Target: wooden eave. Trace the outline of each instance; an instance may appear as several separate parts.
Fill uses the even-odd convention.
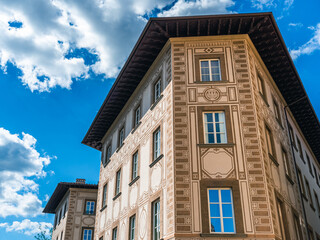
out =
[[[276,23],[272,13],[253,13],[249,14],[216,15],[204,16],[181,17],[159,18],[151,18],[148,22],[125,64],[114,83],[82,142],[82,143],[101,151],[101,141],[105,134],[124,106],[164,46],[169,38],[182,37],[207,36],[229,35],[240,34],[248,34],[278,87],[287,103],[294,117],[319,162],[320,156],[320,126],[319,121],[311,104]],[[304,100],[297,102],[296,100],[304,97]]]

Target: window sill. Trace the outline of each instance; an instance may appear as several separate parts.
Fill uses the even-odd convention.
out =
[[[260,95],[263,100],[267,106],[267,107],[271,107],[270,106],[267,101],[266,97],[260,92],[259,93]]]
[[[290,175],[286,174],[286,177],[290,184],[293,185],[294,185],[294,182],[291,176],[290,178]]]
[[[139,180],[140,176],[135,177],[128,185],[131,186],[138,180]]]
[[[221,83],[229,83],[229,81],[227,80],[220,80],[218,81],[196,81],[193,83],[198,84],[206,84]]]
[[[131,131],[131,133],[132,135],[141,124],[141,121],[139,121],[139,122]]]
[[[153,161],[149,166],[151,168],[158,162],[162,159],[164,155],[162,153],[158,158]]]
[[[162,93],[159,98],[151,105],[150,110],[152,111],[155,107],[160,101],[163,97]]]
[[[268,152],[269,157],[272,161],[278,168],[279,164],[275,157],[269,153]]]
[[[201,236],[199,237],[210,237],[227,238],[243,238],[247,237],[247,234],[241,233],[236,233],[232,234],[228,233],[224,234],[225,233],[204,233],[199,235]]]
[[[86,213],[86,212],[82,215],[86,215],[93,216],[95,215],[95,211],[94,213]]]
[[[105,206],[100,209],[100,213],[101,212],[108,207],[107,206],[106,204]]]
[[[124,145],[124,143],[116,149],[116,152],[117,154]]]
[[[216,148],[227,147],[232,147],[236,145],[233,143],[220,143],[212,144],[208,144],[202,143],[204,144],[197,144],[197,146],[202,147]]]
[[[121,192],[119,192],[115,197],[114,195],[113,201],[117,199],[117,198],[121,196]]]

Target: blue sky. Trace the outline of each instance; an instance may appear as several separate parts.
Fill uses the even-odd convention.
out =
[[[145,25],[148,17],[229,13],[244,13],[266,11],[273,12],[316,113],[320,116],[320,79],[319,75],[320,43],[320,1],[303,0],[206,0],[189,1],[181,0],[116,0],[57,0],[51,1],[33,0],[31,5],[28,1],[18,0],[5,1],[0,0],[0,163],[0,240],[32,239],[39,228],[48,229],[53,221],[53,215],[40,213],[59,181],[73,181],[77,178],[84,178],[90,183],[97,183],[99,173],[100,153],[80,143],[83,138],[123,64]]]

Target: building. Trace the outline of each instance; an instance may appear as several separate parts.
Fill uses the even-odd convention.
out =
[[[98,185],[94,184],[86,184],[84,179],[77,179],[75,183],[64,182],[60,182],[53,193],[43,211],[45,213],[50,213],[55,214],[55,216],[52,236],[52,240],[67,240],[92,239],[94,231],[96,209],[97,193]]]
[[[312,107],[274,19],[272,13],[259,13],[189,17],[159,18],[150,19],[94,120],[84,139],[83,143],[102,152],[98,192],[96,221],[94,238],[99,240],[132,239],[267,239],[319,239],[320,229],[319,187],[320,131],[319,121]]]

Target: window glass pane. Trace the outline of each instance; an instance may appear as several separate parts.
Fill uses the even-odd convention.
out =
[[[221,190],[221,199],[223,203],[231,203],[231,190],[227,189],[223,190]]]
[[[222,207],[223,217],[231,217],[232,219],[233,215],[232,210],[232,205],[230,204],[222,204]]]
[[[220,218],[211,218],[211,232],[222,232],[221,229],[221,223]]]
[[[223,221],[224,228],[224,232],[228,232],[232,233],[236,231],[234,231],[234,226],[233,219],[231,218],[224,218]]]
[[[219,61],[217,60],[211,60],[211,67],[213,67],[218,68],[219,66]]]
[[[215,143],[214,140],[214,134],[208,134],[208,138],[207,143]]]
[[[202,81],[210,81],[210,75],[202,75]]]
[[[208,68],[209,66],[209,61],[203,61],[199,62],[201,63],[201,68],[206,68],[204,67]]]
[[[220,217],[220,208],[219,204],[210,204],[210,217]]]
[[[213,122],[213,114],[211,113],[205,113],[205,121],[208,122]]]
[[[209,192],[209,201],[211,202],[218,203],[219,201],[219,194],[218,190],[214,190],[210,189]]]
[[[209,123],[205,126],[207,127],[206,131],[209,132],[214,132],[213,124],[211,123]]]
[[[209,68],[201,68],[201,74],[204,75],[208,75],[209,77],[210,73]]]

